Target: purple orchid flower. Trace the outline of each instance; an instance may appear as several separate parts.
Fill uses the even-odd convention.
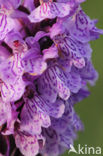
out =
[[[77,132],[83,130],[84,127],[79,117],[74,110],[74,104],[76,104],[80,101],[89,96],[90,92],[88,90],[87,84],[94,85],[98,77],[98,74],[92,64],[91,58],[92,50],[88,42],[98,38],[100,34],[103,34],[103,30],[96,28],[97,20],[91,20],[83,11],[79,5],[86,0],[58,0],[54,1],[22,0],[0,0],[0,143],[2,139],[5,144],[5,150],[0,149],[0,155],[13,156],[17,155],[32,156],[39,154],[47,156],[57,156],[61,154],[72,145],[77,136]]]

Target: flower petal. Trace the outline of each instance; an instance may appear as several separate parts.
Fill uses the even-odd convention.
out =
[[[36,136],[29,136],[22,134],[24,133],[19,132],[15,134],[15,141],[17,148],[19,148],[22,154],[26,156],[30,155],[31,156],[36,156],[38,154],[39,150],[39,146],[38,141]]]
[[[38,47],[37,48],[35,47],[36,48],[31,48],[22,59],[21,64],[22,62],[22,66],[24,69],[24,71],[30,73],[30,74],[35,76],[38,75],[42,74],[45,70],[47,66],[46,62],[43,60],[39,53],[40,53]]]
[[[23,131],[27,132],[31,135],[40,134],[41,132],[41,127],[46,127],[46,128],[50,126],[51,123],[50,120],[49,116],[45,114],[42,112],[38,111],[35,105],[34,106],[34,101],[32,99],[30,100],[25,99],[27,100],[24,102],[26,102],[22,110],[21,115],[21,123],[20,127],[21,131]]]
[[[103,34],[103,30],[99,30],[98,28],[98,32],[96,28],[95,29],[95,24],[94,20],[90,20],[90,19],[81,9],[77,12],[76,16],[75,14],[71,20],[70,19],[68,23],[69,27],[68,31],[70,32],[71,36],[73,36],[73,37],[81,42],[85,43],[93,39],[97,39],[101,33],[102,34]]]
[[[3,84],[1,90],[1,94],[3,101],[7,102],[10,101],[12,102],[13,101],[19,100],[22,96],[24,93],[26,84],[25,83],[22,79],[23,78],[21,78],[17,79],[17,81],[13,84],[9,84],[11,85],[4,83]]]
[[[45,99],[44,100],[42,96],[35,95],[34,100],[33,98],[34,102],[32,106],[33,109],[34,106],[39,107],[37,108],[41,110],[39,111],[42,111],[49,115],[54,117],[57,118],[61,117],[64,112],[65,106],[64,107],[64,102],[62,100],[58,100],[54,103],[47,102]]]
[[[45,92],[47,95],[48,101],[51,95],[52,97],[52,91],[54,96],[54,91],[56,96],[56,91],[60,97],[65,100],[69,98],[70,94],[70,91],[68,87],[67,87],[65,82],[66,82],[65,78],[66,78],[64,75],[62,70],[57,66],[51,66],[51,67],[47,69],[47,70],[44,74],[39,80],[39,88],[40,92],[44,94]],[[45,81],[47,85],[45,87],[44,83]],[[48,92],[49,91],[51,92]]]
[[[55,36],[54,39],[55,42],[58,46],[61,51],[61,53],[64,55],[62,56],[69,57],[71,56],[71,58],[76,59],[80,58],[85,57],[89,59],[91,58],[91,55],[92,49],[91,49],[89,44],[87,43],[82,43],[77,40],[69,35],[64,35],[64,34],[60,36],[60,35]],[[52,32],[53,34],[53,31]]]
[[[56,58],[58,57],[58,51],[57,47],[53,45],[54,46],[52,46],[48,49],[43,50],[43,54],[44,54],[43,58],[44,60]]]
[[[39,22],[47,18],[51,19],[57,17],[63,17],[67,16],[70,12],[70,6],[67,2],[67,4],[63,3],[59,3],[53,2],[54,3],[49,2],[48,3],[44,3],[33,11],[31,13],[28,17],[31,22],[36,23],[34,22]]]
[[[34,0],[24,0],[24,2],[23,6],[24,6],[30,10],[28,11],[32,11],[35,7],[34,4]]]

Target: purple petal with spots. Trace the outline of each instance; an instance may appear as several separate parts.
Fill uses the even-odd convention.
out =
[[[84,44],[85,43],[93,39],[97,39],[100,34],[103,34],[103,31],[101,30],[99,30],[95,28],[95,24],[94,20],[90,20],[90,19],[81,9],[79,10],[78,11],[76,15],[74,15],[72,19],[68,21],[69,28],[68,31],[69,31],[71,36],[73,36],[73,37],[81,42],[81,40]]]
[[[42,77],[42,78],[39,79],[39,88],[40,92],[45,92],[46,90],[46,94],[49,94],[47,95],[48,97],[47,96],[48,100],[50,95],[49,93],[50,92],[47,92],[51,90],[51,92],[56,92],[61,98],[65,100],[69,98],[70,94],[70,89],[66,86],[66,82],[65,78],[66,79],[65,75],[64,75],[62,70],[57,66],[53,66],[49,68],[48,69],[44,74]],[[47,88],[45,88],[44,81],[45,83],[48,82],[50,83],[46,85],[49,85],[47,86],[48,88],[50,90],[47,90]]]
[[[1,94],[3,101],[7,102],[11,101],[15,101],[20,99],[24,93],[26,85],[24,81],[20,78],[19,79],[18,78],[14,84],[11,84],[3,83],[1,90]]]
[[[70,12],[71,9],[69,4],[67,3],[68,4],[63,3],[59,3],[53,2],[54,3],[48,2],[46,3],[41,4],[38,8],[34,9],[34,12],[33,10],[29,16],[28,15],[29,20],[33,23],[39,22],[47,18],[51,19],[57,17],[63,17],[67,16]]]
[[[37,136],[32,136],[26,135],[21,132],[17,133],[15,135],[15,141],[17,148],[19,148],[22,154],[26,156],[31,155],[29,156],[33,156],[37,154],[39,150],[39,146],[37,138]]]
[[[57,118],[61,117],[64,112],[65,106],[63,101],[61,100],[57,100],[56,102],[52,103],[51,103],[47,101],[41,96],[35,95],[34,100],[33,98],[33,103],[31,107],[36,107],[34,106],[38,107],[39,110],[44,112],[50,116],[52,116],[56,118]]]
[[[30,99],[32,100],[28,100],[28,98],[25,102],[25,104],[22,110],[21,115],[21,124],[20,128],[22,132],[23,131],[27,132],[31,135],[41,134],[41,127],[46,127],[46,128],[50,126],[51,122],[50,121],[50,117],[46,114],[43,112],[38,111],[35,105],[34,104],[34,100]]]

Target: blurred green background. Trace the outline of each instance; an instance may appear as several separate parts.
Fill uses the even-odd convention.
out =
[[[93,52],[92,57],[93,63],[96,69],[99,73],[99,79],[94,87],[90,87],[91,94],[89,97],[78,104],[75,106],[76,111],[80,117],[83,122],[85,127],[85,131],[78,134],[78,140],[74,142],[74,147],[77,149],[78,144],[82,144],[80,145],[83,146],[87,143],[88,147],[96,147],[100,146],[102,149],[102,156],[103,154],[103,36],[101,36],[100,39],[91,42],[91,45],[93,49]],[[99,21],[97,25],[99,28],[103,29],[103,0],[87,0],[86,2],[82,4],[82,7],[85,12],[93,19],[98,19]],[[69,155],[72,156],[76,156],[77,154],[70,153]],[[67,151],[63,156],[68,156],[68,155]],[[90,156],[92,155],[87,154],[86,156],[88,155]],[[82,153],[81,155],[78,156],[82,156]]]

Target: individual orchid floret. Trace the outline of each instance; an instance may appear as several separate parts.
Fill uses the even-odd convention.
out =
[[[70,18],[68,18],[68,17],[63,20],[61,19],[58,20],[58,22],[61,26],[62,27],[63,27],[62,31],[68,32],[70,35],[70,36],[79,41],[83,43],[87,43],[88,41],[98,39],[98,36],[99,38],[100,34],[103,34],[103,30],[101,30],[97,28],[96,28],[95,24],[97,23],[97,20],[91,20],[84,12],[81,8],[78,8],[78,9],[74,15]]]
[[[28,86],[27,89],[26,93],[25,91],[24,99],[25,105],[23,107],[21,114],[21,122],[20,127],[21,131],[24,131],[30,134],[30,135],[34,135],[41,134],[42,128],[40,127],[44,127],[47,128],[51,125],[51,121],[49,115],[46,113],[40,110],[39,107],[38,107],[34,104],[35,96],[33,97],[35,91],[34,87],[30,86]],[[27,97],[31,96],[32,94],[32,96],[29,100]]]

